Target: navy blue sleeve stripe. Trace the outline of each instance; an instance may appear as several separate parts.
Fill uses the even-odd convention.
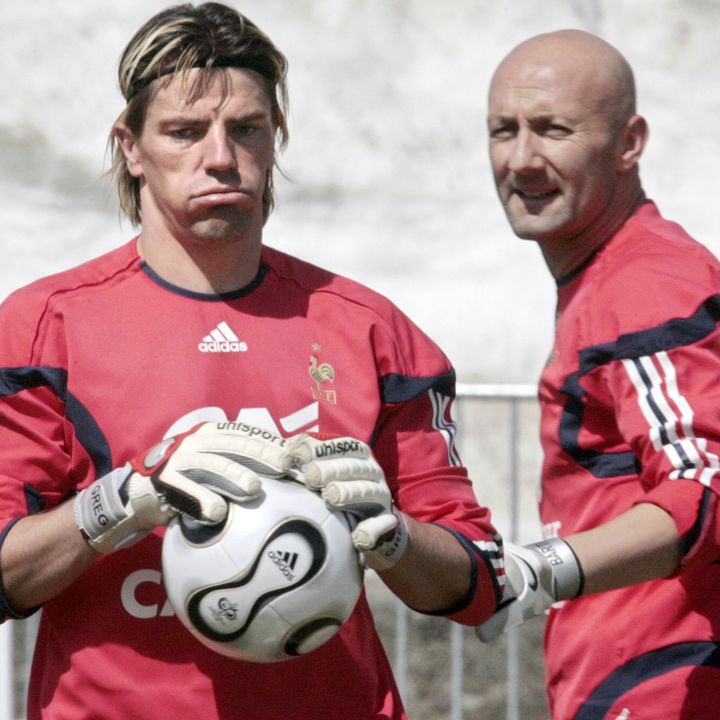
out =
[[[617,358],[636,358],[692,344],[701,340],[709,335],[715,330],[720,317],[720,295],[713,295],[704,302],[693,315],[686,318],[678,318],[672,319],[657,327],[638,332],[620,336],[616,344],[615,354]]]
[[[50,386],[60,398],[64,398],[66,394],[66,388],[67,372],[56,368],[34,366],[12,368],[0,368],[0,397],[11,396],[23,390],[43,386]]]
[[[693,315],[686,318],[675,318],[656,327],[621,336],[614,342],[603,343],[583,349],[579,355],[579,369],[567,377],[561,391],[567,396],[560,422],[560,445],[578,464],[597,477],[606,478],[640,473],[640,463],[632,452],[602,453],[581,448],[579,438],[584,419],[586,393],[581,384],[581,378],[602,366],[617,361],[634,361],[639,373],[644,373],[640,362],[641,358],[698,342],[714,332],[720,319],[720,295],[714,295],[706,300]],[[686,458],[688,467],[693,467],[693,462]],[[657,408],[657,417],[662,416]]]
[[[16,368],[0,368],[0,397],[8,397],[25,390],[43,386],[50,387],[65,404],[67,418],[74,427],[78,440],[91,457],[98,477],[112,470],[112,465],[109,445],[100,428],[90,413],[78,399],[67,390],[67,371],[57,368],[42,366],[29,366]]]
[[[478,567],[478,561],[477,557],[479,553],[473,544],[462,534],[454,530],[443,525],[436,524],[453,535],[466,551],[470,559],[471,567],[471,578],[469,595],[457,603],[450,607],[433,611],[426,611],[421,614],[433,616],[447,616],[452,615],[461,611],[468,607],[474,598],[477,589]]]
[[[700,537],[705,524],[709,520],[711,520],[710,505],[714,498],[714,494],[709,488],[705,488],[703,494],[698,513],[695,521],[690,529],[680,538],[680,547],[681,557],[686,557],[691,551]]]
[[[470,559],[471,567],[471,579],[469,595],[451,607],[433,611],[423,611],[422,614],[434,616],[449,616],[460,612],[468,607],[473,601],[478,590],[478,558],[482,559],[492,580],[496,605],[501,601],[502,591],[497,580],[497,571],[492,561],[497,559],[497,554],[484,552],[473,542],[463,534],[453,529],[439,523],[434,523],[454,536],[467,553]]]
[[[46,505],[45,499],[41,492],[26,482],[23,487],[26,506],[28,514],[35,514],[41,512],[45,509]]]
[[[411,377],[394,373],[383,376],[380,381],[381,396],[385,403],[399,403],[406,402],[431,389],[449,397],[455,397],[455,371],[451,369],[445,374],[427,377]]]
[[[687,642],[672,645],[646,653],[631,660],[617,669],[600,683],[574,716],[574,720],[603,720],[614,703],[623,695],[644,682],[673,671],[682,667],[705,667],[720,668],[720,644],[713,642]]]

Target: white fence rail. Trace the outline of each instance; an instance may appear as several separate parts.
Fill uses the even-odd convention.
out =
[[[400,690],[412,718],[419,720],[470,720],[477,717],[513,720],[546,720],[547,716],[542,689],[541,622],[524,626],[490,646],[480,644],[469,629],[445,621],[416,614],[397,601],[377,582],[368,582],[368,592],[381,636],[391,659]],[[537,411],[534,385],[459,384],[455,415],[460,427],[459,448],[470,471],[480,503],[492,508],[496,526],[509,541],[521,541],[537,536],[539,529],[536,515],[534,486],[539,460],[537,441]],[[27,675],[37,620],[13,621],[0,625],[0,720],[20,720],[25,717],[25,699]]]

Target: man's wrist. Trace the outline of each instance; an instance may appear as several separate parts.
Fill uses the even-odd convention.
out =
[[[552,576],[552,593],[555,600],[567,600],[576,598],[582,594],[584,583],[584,575],[581,564],[571,546],[564,540],[560,538],[551,538],[525,546],[539,554],[548,565]]]
[[[74,515],[75,521],[83,537],[91,543],[126,518],[128,514],[119,497],[118,489],[122,483],[126,481],[132,471],[129,465],[125,465],[98,479],[87,488],[81,491],[74,501]]]

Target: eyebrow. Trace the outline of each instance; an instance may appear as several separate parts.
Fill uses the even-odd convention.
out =
[[[164,128],[176,125],[205,125],[212,121],[205,115],[194,116],[191,114],[175,114],[166,118],[162,118],[158,122],[159,127]],[[260,120],[271,120],[269,113],[262,111],[256,111],[229,117],[224,121],[237,123],[256,122]]]

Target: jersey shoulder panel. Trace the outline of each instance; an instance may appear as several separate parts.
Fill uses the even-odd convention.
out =
[[[49,299],[64,293],[100,286],[112,280],[138,264],[140,260],[136,250],[136,242],[134,240],[126,244],[76,266],[41,278],[12,292],[4,302],[12,301],[19,307],[41,303],[46,304]]]
[[[720,293],[720,263],[707,248],[687,234],[682,227],[661,217],[651,202],[642,207],[601,251],[579,280],[576,302],[578,320],[582,321],[587,344],[594,345],[649,328],[655,327],[675,317],[690,318],[707,300]]]
[[[392,355],[394,362],[385,366],[380,362],[380,375],[396,372],[405,375],[431,375],[452,370],[449,361],[433,340],[424,332],[388,298],[358,282],[326,270],[266,246],[263,250],[263,260],[275,274],[287,282],[292,282],[307,293],[311,306],[328,305],[341,316],[358,318],[359,322],[370,329],[371,339],[376,345],[380,355]]]
[[[0,366],[31,365],[39,361],[33,352],[41,327],[56,305],[65,298],[120,282],[129,275],[138,272],[139,261],[134,240],[122,246],[70,269],[41,278],[12,292],[0,305],[0,328],[4,341],[0,354]]]
[[[651,282],[661,276],[666,282],[676,284],[690,279],[694,285],[710,283],[715,290],[720,276],[720,263],[709,249],[689,235],[681,225],[662,217],[654,204],[649,202],[642,206],[617,234],[613,242],[614,246],[607,266],[600,265],[609,280],[616,278],[623,280],[638,275],[641,281]]]
[[[263,261],[279,276],[288,281],[293,282],[309,293],[320,293],[337,296],[339,302],[353,302],[366,307],[381,316],[390,316],[402,313],[388,298],[358,282],[282,252],[265,246],[263,250]]]

